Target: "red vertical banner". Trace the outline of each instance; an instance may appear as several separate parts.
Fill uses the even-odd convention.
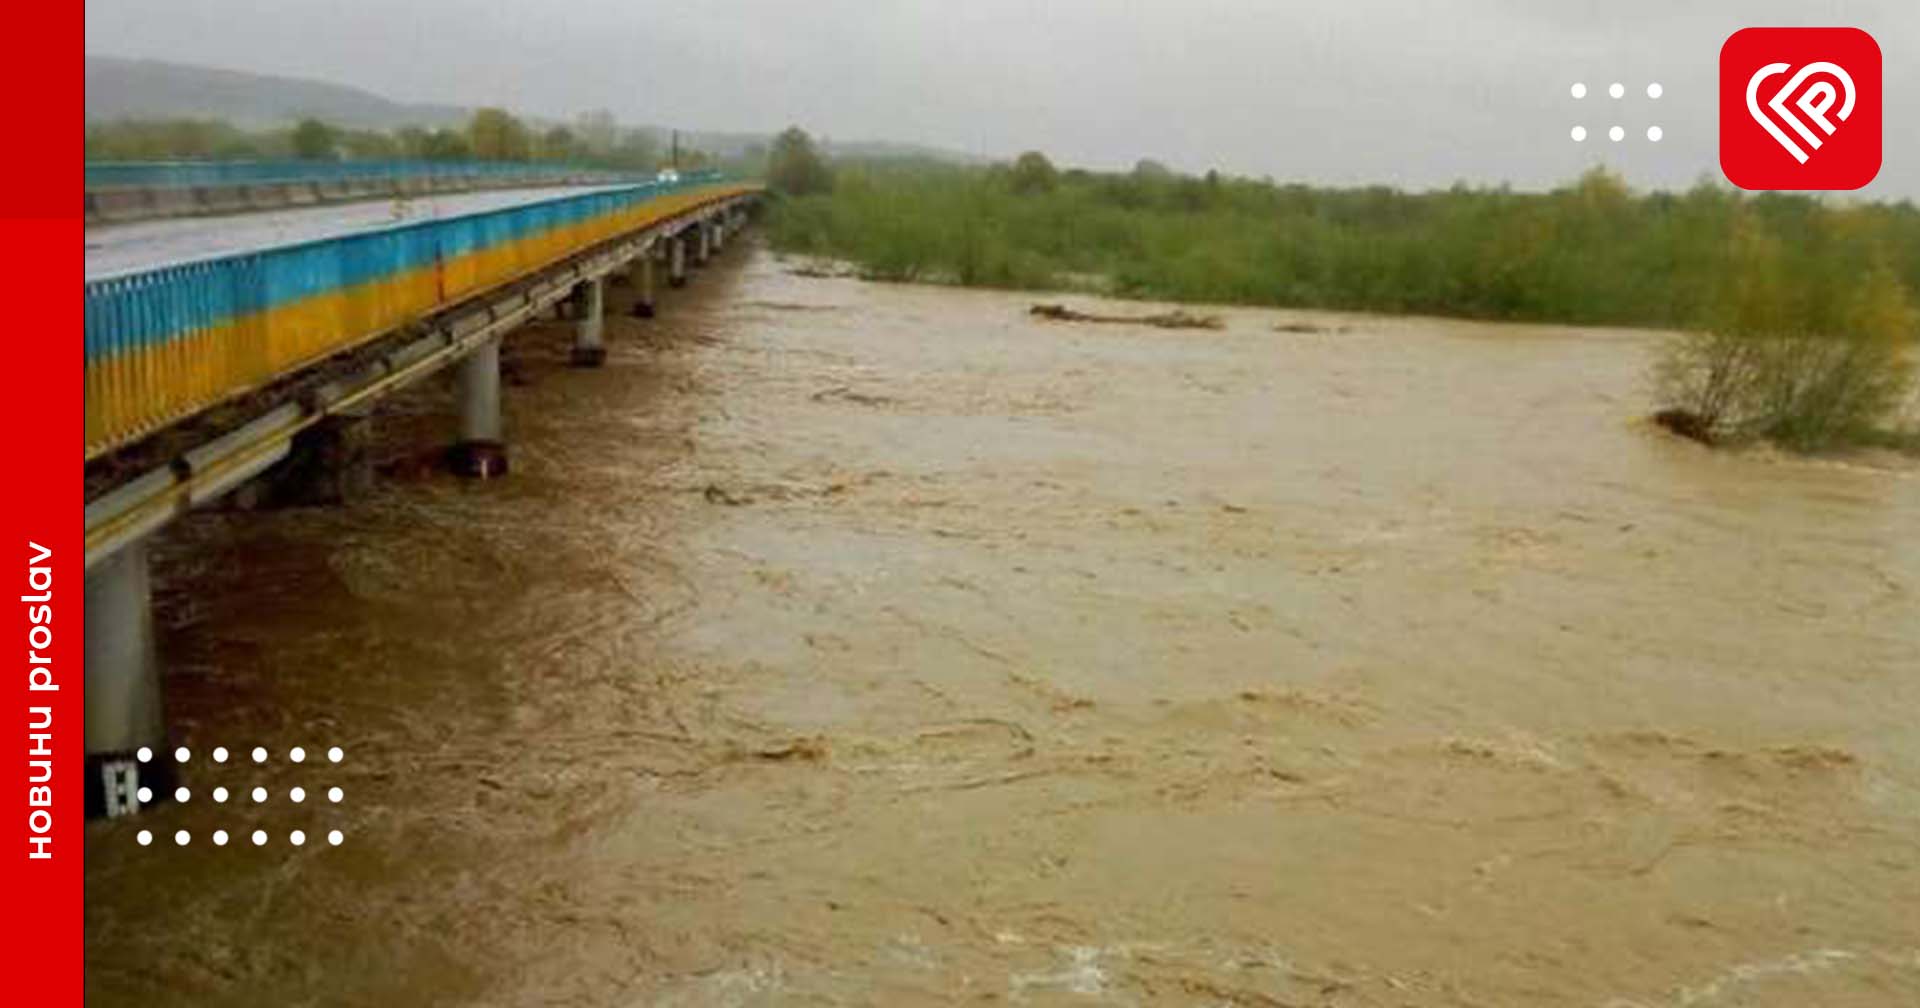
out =
[[[22,775],[6,792],[18,804],[9,816],[12,836],[2,844],[9,921],[5,928],[5,1001],[18,1004],[77,1005],[83,1001],[84,591],[83,479],[59,473],[83,439],[83,312],[69,261],[84,275],[83,167],[66,162],[56,143],[17,147],[0,158],[0,284],[7,307],[6,362],[0,369],[0,431],[6,475],[0,495],[0,556],[8,569],[4,594],[14,670],[0,722],[12,739],[6,773]],[[84,137],[84,25],[82,4],[21,4],[7,12],[7,75],[20,137]]]

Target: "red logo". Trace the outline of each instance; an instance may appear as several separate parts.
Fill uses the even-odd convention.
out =
[[[1745,28],[1728,37],[1720,54],[1720,157],[1723,173],[1735,186],[1750,190],[1849,190],[1863,187],[1878,174],[1882,156],[1881,51],[1871,34],[1855,28]]]

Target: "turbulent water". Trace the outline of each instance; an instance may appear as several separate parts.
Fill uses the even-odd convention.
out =
[[[1020,296],[797,277],[764,251],[731,251],[651,321],[615,320],[605,370],[568,370],[564,324],[533,326],[509,346],[511,477],[475,485],[437,474],[425,461],[453,425],[446,386],[432,383],[391,404],[378,422],[387,474],[371,498],[345,508],[200,515],[170,531],[155,553],[170,718],[181,744],[274,749],[268,764],[190,762],[194,799],[89,832],[87,985],[93,1005],[543,1005],[1030,1004],[1684,1006],[1908,1005],[1920,991],[1920,473],[1909,463],[1716,454],[1643,425],[1650,334],[1232,309],[1218,332],[1037,321]],[[344,748],[340,765],[280,759],[290,745]],[[208,800],[216,785],[272,788],[268,802]],[[268,845],[208,843],[213,829],[272,831]],[[343,831],[343,844],[287,844],[290,829]]]

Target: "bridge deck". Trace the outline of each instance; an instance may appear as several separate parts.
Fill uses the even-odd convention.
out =
[[[421,195],[401,201],[390,199],[325,205],[213,217],[170,218],[94,228],[87,232],[85,266],[88,281],[221,256],[338,237],[392,225],[504,209],[558,197],[622,188],[620,184],[597,186],[562,186]]]

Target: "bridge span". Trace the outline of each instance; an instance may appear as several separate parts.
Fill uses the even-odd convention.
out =
[[[501,417],[501,337],[545,311],[562,311],[575,321],[574,365],[593,368],[604,360],[604,283],[622,273],[638,288],[637,312],[651,314],[657,271],[677,287],[746,223],[761,187],[707,171],[641,183],[433,193],[388,200],[293,206],[248,214],[167,217],[87,231],[85,325],[86,742],[88,815],[120,816],[140,809],[142,788],[156,797],[171,793],[167,759],[139,759],[165,750],[166,730],[150,605],[147,537],[176,517],[219,499],[288,458],[302,442],[323,444],[364,419],[377,400],[446,366],[456,366],[459,423],[446,454],[451,469],[467,477],[504,475],[509,457]]]

